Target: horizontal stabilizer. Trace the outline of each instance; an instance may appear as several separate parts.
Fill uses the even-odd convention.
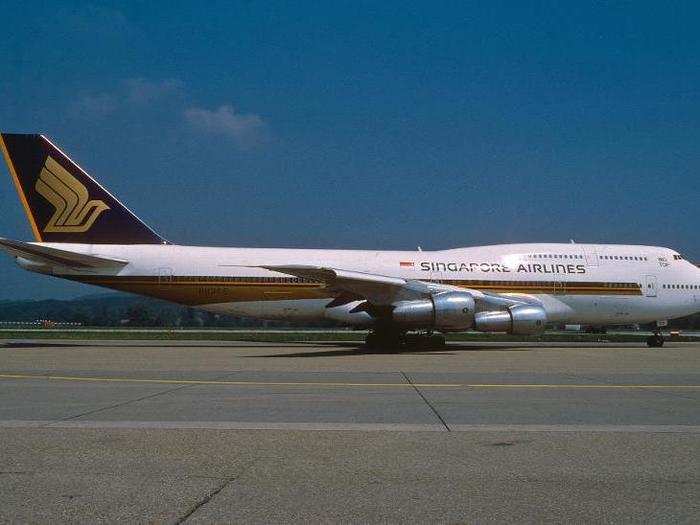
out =
[[[127,261],[83,254],[32,243],[0,238],[0,248],[13,256],[20,257],[41,264],[55,265],[71,268],[81,268],[118,269],[129,263]]]

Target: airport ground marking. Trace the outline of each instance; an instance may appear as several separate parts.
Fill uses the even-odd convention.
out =
[[[414,432],[447,432],[446,426],[435,424],[388,423],[297,422],[213,421],[176,421],[82,420],[59,421],[55,420],[0,420],[0,429],[42,429],[117,429],[140,430],[148,429],[163,430],[175,429],[192,430],[256,430],[315,431]],[[568,425],[557,424],[551,425],[521,424],[454,424],[449,427],[449,432],[509,432],[584,433],[606,433],[693,434],[700,434],[700,426],[682,425],[601,425],[590,424]]]
[[[44,380],[78,382],[95,382],[161,384],[201,385],[222,386],[248,386],[317,387],[360,387],[411,388],[415,387],[424,388],[441,388],[528,389],[700,389],[700,385],[637,384],[616,385],[612,384],[538,384],[534,383],[526,384],[511,383],[507,384],[493,383],[374,383],[342,382],[244,381],[202,380],[174,379],[140,378],[105,377],[20,374],[0,374],[0,379],[37,380]]]

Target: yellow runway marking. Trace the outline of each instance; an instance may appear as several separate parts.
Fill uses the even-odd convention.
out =
[[[700,385],[627,384],[623,385],[601,384],[535,384],[461,383],[364,383],[342,382],[289,382],[267,381],[236,381],[214,380],[147,379],[107,377],[65,376],[53,375],[0,374],[0,379],[44,380],[67,381],[129,383],[199,385],[241,386],[270,386],[319,387],[355,387],[448,388],[532,389],[700,389]]]

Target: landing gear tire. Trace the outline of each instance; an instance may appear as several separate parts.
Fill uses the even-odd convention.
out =
[[[378,338],[376,334],[371,333],[366,336],[365,343],[368,348],[376,348],[378,344]]]
[[[374,350],[385,351],[394,351],[401,348],[443,348],[446,344],[444,335],[438,334],[424,335],[420,334],[408,334],[401,332],[392,332],[394,331],[384,332],[381,331],[368,334],[365,340],[366,347]]]
[[[658,348],[663,347],[664,343],[664,339],[662,334],[658,333],[656,333],[649,337],[646,342],[647,342],[647,346],[655,348]]]
[[[439,334],[434,334],[428,337],[428,342],[431,347],[440,348],[444,347],[446,344],[446,340],[444,336]]]
[[[430,349],[437,348],[441,348],[445,346],[445,338],[442,334],[407,334],[405,337],[405,344],[409,347],[418,349],[423,348]]]
[[[365,341],[368,348],[375,350],[380,350],[391,351],[400,348],[405,342],[405,338],[404,334],[398,333],[388,333],[377,332],[368,334]]]

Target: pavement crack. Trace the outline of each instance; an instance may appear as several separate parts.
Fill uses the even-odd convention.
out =
[[[117,403],[107,406],[86,411],[82,413],[70,416],[53,421],[42,426],[49,427],[53,424],[59,423],[76,419],[104,411],[125,406],[130,404],[135,403],[178,391],[189,388],[200,386],[196,384],[184,384],[162,391]],[[226,374],[214,377],[214,380],[221,380],[225,378]]]
[[[450,428],[444,419],[437,410],[430,402],[413,381],[402,370],[400,372],[406,382],[411,385],[416,392],[421,398],[444,427],[447,432],[451,432]]]
[[[48,424],[49,428],[53,424],[72,420],[104,411],[125,406],[130,404],[149,399],[187,388],[190,388],[196,385],[184,385],[162,391],[117,403],[111,405],[90,410],[74,415],[59,419]]]
[[[187,512],[176,521],[176,525],[179,525],[183,523],[187,520],[200,509],[206,505],[229,485],[241,477],[253,467],[258,462],[260,458],[255,458],[241,469],[239,473],[234,476],[223,478],[223,481],[219,485],[209,492],[200,500],[187,510]]]

